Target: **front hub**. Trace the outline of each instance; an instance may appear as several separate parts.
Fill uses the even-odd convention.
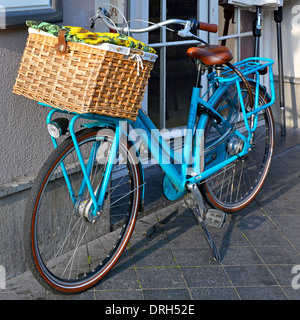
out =
[[[98,219],[100,216],[100,212],[96,212],[98,213],[96,215],[94,215],[91,206],[92,208],[92,200],[89,200],[85,198],[80,198],[75,205],[75,213],[80,216],[84,218],[89,222],[91,223],[95,223]]]

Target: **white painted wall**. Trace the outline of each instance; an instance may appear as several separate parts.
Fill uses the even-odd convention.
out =
[[[284,75],[287,77],[300,78],[300,0],[289,0],[284,2],[283,11],[282,33],[283,43],[284,71]],[[262,55],[273,58],[277,62],[277,39],[276,24],[275,24],[273,11],[265,11],[263,18]],[[277,63],[275,63],[274,69],[274,73],[278,75]]]
[[[285,94],[286,122],[287,127],[300,128],[300,62],[300,0],[289,0],[284,2],[283,11],[282,34],[283,47]],[[274,70],[275,77],[278,74],[277,38],[277,32],[273,12],[264,13],[262,45],[262,55],[268,57],[275,59]],[[277,88],[277,98],[273,110],[276,122],[280,122],[279,99],[279,92],[278,83],[276,80],[275,84]]]

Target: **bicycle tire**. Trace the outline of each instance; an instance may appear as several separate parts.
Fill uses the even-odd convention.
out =
[[[274,122],[272,112],[270,107],[259,113],[259,125],[255,132],[251,151],[245,156],[237,160],[214,174],[205,180],[200,185],[200,189],[203,196],[210,206],[228,213],[233,213],[239,211],[247,206],[256,196],[264,183],[270,168],[274,150]],[[231,99],[230,102],[238,111],[240,107],[237,102],[237,93],[232,95],[228,93],[230,89],[235,90],[235,85],[232,85],[217,101],[214,107],[217,111],[229,101],[225,99]],[[265,104],[269,102],[269,98],[264,87],[260,87],[259,96],[259,105]],[[205,130],[205,140],[207,145],[208,138],[211,133],[212,129],[216,124],[211,125],[213,120],[208,120]],[[234,134],[232,130],[231,132],[223,141],[223,151],[227,152],[229,158],[230,154],[228,150],[228,143]],[[247,107],[247,90],[243,83],[241,86],[243,93],[245,106]],[[242,125],[245,123],[237,117],[237,123],[233,124],[235,126],[241,126],[240,131],[243,131]],[[255,93],[255,83],[250,81],[251,90]],[[228,98],[229,95],[235,98]]]
[[[124,251],[134,228],[139,208],[139,203],[141,198],[140,179],[137,156],[126,140],[120,140],[118,157],[106,193],[103,211],[98,220],[94,223],[89,222],[84,216],[79,214],[78,205],[89,201],[87,193],[80,195],[76,194],[75,190],[79,190],[79,183],[82,173],[81,168],[75,157],[75,150],[72,138],[67,138],[50,155],[38,174],[30,194],[25,215],[24,228],[24,242],[26,258],[30,269],[36,279],[47,289],[55,293],[66,294],[78,294],[93,287],[113,268]],[[97,150],[91,172],[91,181],[94,189],[98,183],[106,166],[104,157],[108,156],[109,146],[113,140],[114,130],[102,129],[84,129],[76,135],[82,153],[87,155],[92,150]],[[65,180],[61,172],[61,165],[63,161],[78,201],[74,205],[68,192]],[[104,148],[100,153],[100,148],[90,149],[97,143]]]

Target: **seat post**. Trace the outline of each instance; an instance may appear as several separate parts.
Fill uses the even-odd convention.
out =
[[[197,76],[196,87],[198,88],[202,88],[202,84],[201,86],[202,80],[203,68],[203,64],[199,62],[197,64]]]

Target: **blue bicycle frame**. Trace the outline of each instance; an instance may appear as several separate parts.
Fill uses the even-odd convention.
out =
[[[257,129],[257,121],[259,112],[273,104],[275,100],[275,92],[272,67],[273,60],[261,58],[249,58],[234,65],[242,70],[245,76],[255,73],[256,81],[255,103],[252,111],[247,112],[244,103],[240,84],[241,80],[236,74],[229,74],[229,69],[224,70],[222,77],[218,77],[215,73],[208,76],[211,83],[210,90],[217,81],[219,85],[209,100],[205,101],[206,93],[200,98],[200,88],[193,88],[185,140],[182,154],[173,151],[147,115],[140,109],[136,121],[127,120],[94,114],[75,114],[69,125],[69,129],[84,177],[79,191],[82,195],[87,187],[93,203],[93,215],[96,215],[103,205],[105,193],[117,155],[120,139],[128,134],[127,129],[127,122],[136,131],[143,142],[149,149],[154,158],[161,167],[168,179],[164,185],[167,193],[176,194],[175,198],[184,195],[187,191],[187,183],[198,183],[246,154],[251,146],[252,133]],[[86,165],[83,159],[74,129],[74,124],[79,118],[93,121],[83,125],[87,128],[109,127],[114,129],[115,135],[102,183],[95,194],[89,178],[93,165],[96,152],[92,152]],[[197,112],[199,105],[217,116],[225,128],[232,130],[236,136],[243,140],[244,144],[243,150],[238,154],[222,160],[212,166],[204,169],[204,136],[206,124],[209,119],[208,113],[202,113],[197,124]],[[236,84],[240,106],[249,136],[246,136],[236,129],[217,111],[212,108],[231,84]],[[269,67],[269,72],[271,95],[268,103],[259,107],[260,75],[259,71]],[[62,171],[72,199],[75,205],[77,200],[75,196],[64,164],[61,163]],[[54,108],[48,115],[47,123],[50,123],[54,113],[59,112],[68,113]],[[251,116],[254,124],[249,128],[248,120]],[[51,136],[55,149],[57,146],[57,140]],[[93,148],[98,148],[100,143],[96,142]]]

